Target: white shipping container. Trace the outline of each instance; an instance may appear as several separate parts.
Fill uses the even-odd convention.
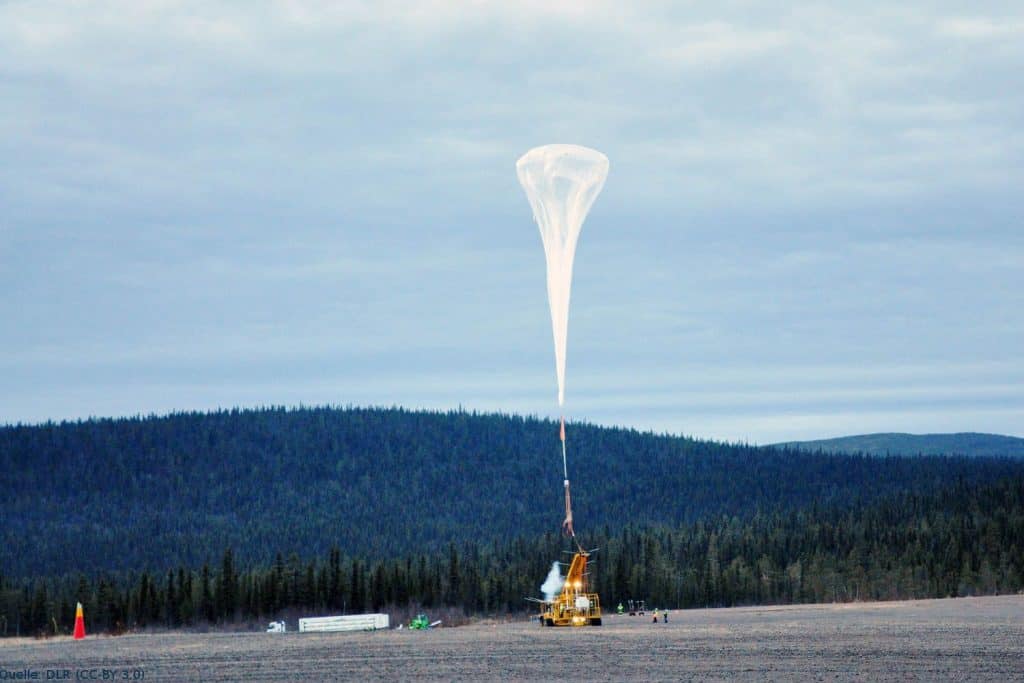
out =
[[[319,617],[303,618],[299,620],[299,632],[328,632],[361,631],[383,629],[389,629],[389,616],[385,614],[364,614],[358,615]]]

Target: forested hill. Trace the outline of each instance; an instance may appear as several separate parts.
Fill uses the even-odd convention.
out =
[[[395,409],[302,408],[231,411],[0,428],[0,488],[3,492],[0,573],[17,576],[200,565],[231,547],[241,562],[270,562],[276,554],[323,555],[335,544],[346,554],[373,558],[434,551],[452,542],[486,542],[558,529],[563,513],[558,425],[542,420],[502,415],[418,412]],[[1001,459],[947,458],[886,458],[812,454],[799,451],[720,444],[574,423],[567,428],[576,530],[582,535],[634,525],[673,525],[724,514],[746,518],[759,511],[847,505],[903,491],[925,494],[952,486],[1024,476],[1024,462]]]
[[[853,453],[862,453],[870,455],[900,455],[905,456],[950,454],[972,456],[1004,456],[1024,458],[1024,438],[992,434],[978,433],[927,434],[921,435],[902,433],[875,433],[818,440],[777,444],[773,447],[787,447],[810,451]]]

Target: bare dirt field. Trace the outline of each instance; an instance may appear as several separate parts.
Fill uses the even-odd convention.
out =
[[[420,632],[400,630],[348,634],[180,633],[88,637],[85,641],[13,639],[0,640],[0,680],[14,680],[19,671],[35,680],[86,680],[207,681],[368,680],[554,680],[575,677],[584,680],[917,680],[1024,681],[1024,595],[943,600],[673,611],[667,623],[652,624],[649,617],[607,616],[603,627],[571,629],[541,628],[536,622],[486,623]]]

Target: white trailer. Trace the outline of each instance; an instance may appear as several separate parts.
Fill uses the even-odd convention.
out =
[[[359,615],[319,617],[303,618],[299,620],[299,632],[333,632],[356,631],[367,631],[389,628],[389,616],[385,614],[363,614]]]

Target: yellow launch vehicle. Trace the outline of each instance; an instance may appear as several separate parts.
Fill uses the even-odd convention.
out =
[[[541,626],[598,626],[602,624],[600,603],[598,594],[588,592],[587,571],[588,552],[581,550],[575,553],[566,576],[561,592],[552,602],[542,601],[540,618]]]

